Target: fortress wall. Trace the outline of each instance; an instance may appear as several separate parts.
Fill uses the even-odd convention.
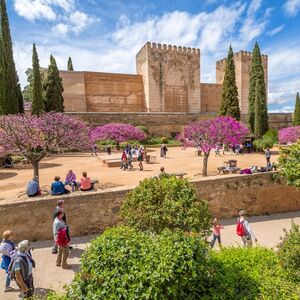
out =
[[[145,105],[143,81],[141,76],[137,75],[117,74],[93,72],[85,72],[86,105],[87,111],[92,112],[142,112],[146,109]]]
[[[74,112],[78,111],[85,112],[87,111],[86,106],[85,93],[85,89],[84,72],[78,72],[60,71],[60,75],[63,81],[64,92],[63,92],[65,111],[74,111]]]
[[[220,108],[222,97],[222,89],[223,85],[221,84],[216,84],[202,83],[200,84],[201,94],[201,113],[212,112],[218,112]]]
[[[300,191],[294,187],[288,186],[284,184],[283,180],[273,178],[274,172],[257,174],[248,175],[214,176],[192,181],[196,189],[197,193],[199,199],[207,200],[209,204],[209,209],[213,216],[224,219],[236,217],[239,210],[244,209],[251,215],[259,215],[295,211],[300,211]],[[72,236],[79,236],[96,233],[100,233],[104,228],[121,224],[122,222],[119,211],[122,203],[126,195],[134,187],[121,187],[106,190],[86,192],[78,192],[59,197],[65,200],[65,209],[67,214],[68,224],[71,230]],[[19,241],[23,239],[34,240],[50,240],[53,238],[52,233],[52,211],[56,205],[57,197],[50,197],[30,199],[20,202],[14,202],[7,204],[0,203],[0,231],[11,229],[14,233],[15,240]]]

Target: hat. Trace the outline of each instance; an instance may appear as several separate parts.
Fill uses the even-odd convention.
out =
[[[239,216],[244,216],[246,214],[246,210],[240,210],[239,212]]]
[[[25,240],[21,241],[18,245],[18,250],[22,252],[24,252],[29,249],[29,245],[30,245],[28,240]]]

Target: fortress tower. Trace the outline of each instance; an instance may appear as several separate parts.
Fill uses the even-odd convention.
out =
[[[249,77],[251,66],[252,56],[251,52],[244,51],[240,51],[234,54],[234,59],[236,75],[236,83],[238,90],[238,95],[241,112],[243,114],[248,114],[248,105],[249,83]],[[216,63],[216,83],[221,84],[223,83],[225,71],[226,59],[222,59]],[[266,87],[266,93],[268,93],[268,55],[262,55],[262,61],[264,70],[264,74]]]
[[[159,44],[147,42],[143,48],[139,52],[136,56],[136,66],[138,75],[142,75],[143,81],[146,107],[148,112],[185,112],[200,113],[201,106],[200,99],[200,49],[173,46],[171,45]]]

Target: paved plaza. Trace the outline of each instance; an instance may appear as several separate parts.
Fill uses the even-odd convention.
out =
[[[75,272],[79,271],[79,259],[81,255],[91,239],[95,238],[97,236],[88,236],[86,237],[73,238],[72,243],[74,248],[71,252],[68,262],[72,266],[72,270],[65,270],[61,268],[57,268],[55,264],[56,256],[51,254],[52,241],[37,242],[32,244],[35,249],[33,251],[33,255],[37,265],[34,274],[36,292],[40,295],[44,295],[51,290],[62,291],[64,284],[69,284],[72,280]],[[259,245],[273,248],[278,244],[284,228],[289,229],[291,224],[291,218],[298,224],[300,224],[300,211],[298,212],[276,214],[268,216],[258,216],[250,217],[249,220],[253,230],[257,237]],[[240,241],[235,232],[236,228],[235,219],[231,219],[221,222],[226,226],[222,231],[222,240],[224,245],[229,246],[233,246],[240,245]],[[5,277],[4,271],[0,269],[0,300],[13,300],[18,299],[18,291],[7,293],[3,293]]]
[[[195,148],[188,148],[184,150],[180,147],[170,147],[166,159],[159,157],[160,148],[149,149],[149,154],[156,157],[156,164],[144,164],[144,171],[140,172],[138,166],[138,162],[133,162],[134,168],[130,170],[122,171],[118,167],[110,168],[104,165],[99,158],[116,158],[121,160],[121,153],[114,153],[110,156],[104,153],[99,154],[97,158],[88,153],[72,153],[49,157],[44,160],[40,163],[40,182],[42,189],[49,190],[55,176],[59,175],[63,181],[68,170],[71,169],[77,174],[77,180],[80,180],[82,171],[86,171],[91,178],[99,179],[100,184],[100,188],[137,185],[140,181],[147,177],[155,176],[159,174],[160,167],[165,167],[166,172],[170,173],[177,172],[185,172],[187,177],[199,179],[201,177],[203,158],[195,156]],[[15,201],[25,200],[24,194],[27,182],[31,180],[33,174],[31,165],[25,165],[21,164],[11,169],[4,169],[0,170],[0,199],[1,203]],[[209,175],[218,175],[217,167],[223,166],[224,162],[233,159],[237,160],[237,166],[242,169],[249,168],[251,164],[259,166],[266,166],[266,161],[263,153],[257,153],[234,155],[228,152],[220,157],[216,157],[213,150],[209,158],[208,169]],[[271,161],[275,162],[278,157],[278,149],[274,148]]]

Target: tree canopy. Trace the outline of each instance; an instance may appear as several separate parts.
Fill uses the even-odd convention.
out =
[[[295,104],[295,106],[293,118],[293,125],[295,126],[300,125],[300,101],[299,92],[297,92]]]
[[[67,69],[69,71],[74,71],[73,65],[71,57],[68,58]]]

